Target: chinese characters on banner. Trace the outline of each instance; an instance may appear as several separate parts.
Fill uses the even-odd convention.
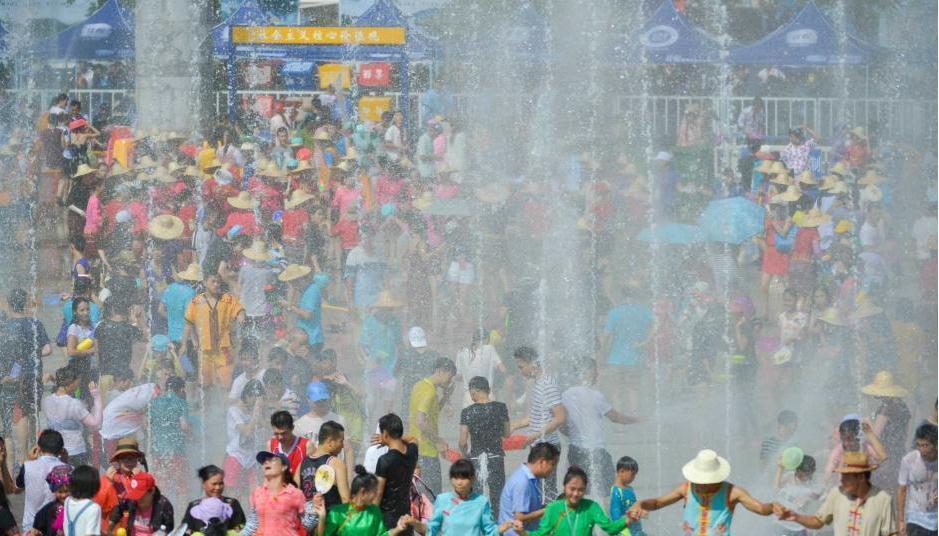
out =
[[[365,63],[360,66],[357,81],[360,86],[371,87],[380,87],[390,85],[391,78],[390,76],[391,64],[382,62],[380,63]]]
[[[390,110],[392,105],[392,99],[389,97],[376,97],[364,96],[359,99],[359,117],[364,120],[377,122],[381,120],[381,117],[384,112]]]
[[[281,26],[232,26],[231,31],[231,41],[235,44],[320,45],[405,45],[405,28],[401,27],[303,27]]]

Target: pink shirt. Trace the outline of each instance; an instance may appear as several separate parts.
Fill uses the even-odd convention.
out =
[[[85,224],[83,232],[87,235],[95,235],[100,229],[103,222],[103,218],[101,210],[101,203],[99,198],[93,194],[89,198],[85,211]]]
[[[262,484],[253,490],[251,497],[251,504],[255,509],[258,515],[259,528],[256,534],[267,535],[287,535],[306,536],[306,532],[301,523],[300,517],[303,513],[306,500],[302,492],[294,486],[288,485],[275,495],[270,492],[266,486]]]
[[[358,189],[351,188],[344,186],[339,186],[336,190],[332,202],[332,206],[339,209],[340,213],[345,213],[348,207],[354,202],[358,201],[361,197],[361,191]]]

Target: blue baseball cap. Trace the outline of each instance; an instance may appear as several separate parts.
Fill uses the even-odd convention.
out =
[[[311,402],[315,402],[323,400],[328,400],[330,397],[328,390],[322,382],[318,381],[315,381],[308,384],[306,391],[307,397]]]
[[[150,342],[151,346],[151,350],[157,352],[163,352],[167,351],[169,346],[170,340],[166,335],[158,334],[153,336],[152,337]]]

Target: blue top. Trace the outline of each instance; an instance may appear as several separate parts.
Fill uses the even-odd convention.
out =
[[[475,536],[493,536],[499,534],[497,525],[494,519],[491,505],[487,497],[478,493],[472,493],[468,499],[462,501],[454,492],[447,492],[438,495],[434,504],[433,514],[427,523],[428,529],[427,536],[448,535]]]
[[[165,305],[168,329],[168,335],[173,342],[181,342],[183,337],[185,324],[184,315],[189,304],[197,292],[190,285],[177,282],[174,282],[165,289],[161,297],[161,303]]]
[[[638,501],[635,492],[631,486],[621,487],[614,485],[611,489],[609,510],[610,514],[610,519],[615,521],[625,516],[628,510]],[[636,520],[629,523],[627,527],[631,536],[643,536],[641,521]]]
[[[683,516],[686,533],[703,534],[710,536],[727,535],[731,534],[731,525],[733,513],[729,504],[729,496],[731,488],[727,482],[723,482],[716,492],[709,494],[700,494],[695,492],[693,484],[688,483]]]
[[[394,371],[397,359],[397,349],[401,339],[401,332],[400,321],[394,316],[388,324],[384,324],[373,315],[368,315],[364,321],[359,339],[359,343],[366,351],[370,359],[377,362],[387,371]]]
[[[535,476],[526,464],[522,464],[508,479],[500,497],[499,524],[515,519],[515,513],[529,513],[541,509],[543,505],[542,495],[540,487],[541,480]],[[538,519],[525,524],[525,530],[536,530],[539,524]],[[518,536],[514,530],[505,531],[505,535]]]
[[[62,309],[65,325],[70,325],[73,323],[72,308],[72,304],[73,300],[70,299],[64,303]],[[97,324],[100,320],[101,312],[99,307],[93,300],[90,304],[89,317],[90,315],[90,324],[93,326]]]
[[[646,340],[649,335],[653,322],[653,313],[648,306],[636,304],[624,304],[613,308],[608,314],[604,329],[606,333],[612,334],[612,338],[607,363],[617,365],[636,365],[644,353],[635,346]]]
[[[299,308],[312,313],[312,317],[306,318],[299,316],[296,324],[307,332],[309,345],[315,345],[325,342],[322,326],[322,289],[328,282],[328,276],[322,278],[318,278],[311,284],[307,288],[300,299]]]

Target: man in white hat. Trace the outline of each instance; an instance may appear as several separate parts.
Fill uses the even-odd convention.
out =
[[[894,516],[894,507],[892,497],[885,491],[877,488],[871,484],[871,474],[878,466],[870,462],[866,452],[846,452],[837,471],[841,474],[841,486],[831,489],[818,511],[813,515],[803,515],[781,507],[777,511],[781,519],[795,522],[809,529],[818,530],[831,524],[835,536],[893,536],[898,534]]]
[[[748,510],[761,516],[766,516],[784,511],[781,505],[774,503],[763,503],[754,498],[743,488],[726,481],[731,469],[729,462],[711,449],[700,450],[695,458],[684,465],[682,472],[687,482],[681,484],[661,497],[639,501],[629,510],[628,515],[634,519],[644,516],[649,512],[663,508],[682,500],[684,501],[683,529],[685,534],[713,536],[730,536],[734,510],[737,505],[742,505]]]
[[[433,371],[434,364],[441,355],[437,352],[429,348],[427,336],[425,330],[419,326],[412,326],[408,331],[408,347],[401,352],[394,371],[394,375],[397,380],[400,393],[410,393],[414,385],[423,378],[429,376]],[[408,415],[408,405],[409,401],[407,396],[401,396],[400,405],[400,415],[404,417]],[[405,427],[409,424],[405,418]]]

